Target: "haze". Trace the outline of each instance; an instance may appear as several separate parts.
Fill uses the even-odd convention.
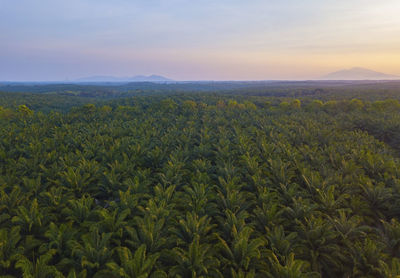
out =
[[[0,80],[19,81],[46,81],[72,79],[94,75],[126,76],[158,74],[177,80],[255,80],[278,79],[312,79],[336,70],[358,66],[393,74],[400,75],[400,2],[396,0],[379,1],[361,0],[338,1],[294,0],[277,1],[255,0],[251,1],[227,0],[214,1],[206,0],[193,1],[165,0],[132,1],[76,0],[68,1],[52,0],[0,0]]]

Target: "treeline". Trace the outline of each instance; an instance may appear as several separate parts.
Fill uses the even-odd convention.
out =
[[[400,162],[397,156],[400,106],[397,100],[372,102],[358,99],[330,101],[307,99],[275,98],[192,94],[179,96],[136,97],[96,103],[88,103],[72,108],[65,106],[63,113],[34,111],[32,102],[0,109],[0,273],[5,277],[396,277],[400,274]]]
[[[112,99],[136,96],[160,96],[182,94],[210,94],[244,96],[280,97],[320,99],[325,101],[330,100],[340,100],[357,98],[370,101],[390,99],[399,99],[400,93],[400,81],[260,81],[246,82],[242,81],[232,82],[220,81],[222,82],[203,81],[205,82],[175,82],[159,83],[145,82],[121,83],[97,83],[53,84],[30,84],[26,83],[0,84],[0,92],[17,93],[28,93],[50,95],[62,95],[66,97],[99,98],[97,99]]]
[[[17,110],[19,105],[25,105],[36,112],[50,113],[51,112],[65,112],[69,111],[72,107],[81,106],[88,103],[92,103],[97,104],[101,102],[101,100],[97,98],[93,98],[81,97],[74,95],[50,94],[23,93],[5,92],[0,92],[0,106],[7,109],[13,110]]]

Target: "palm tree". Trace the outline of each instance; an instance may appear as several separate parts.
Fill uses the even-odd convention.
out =
[[[106,264],[111,261],[113,253],[110,244],[111,233],[102,233],[100,234],[97,228],[93,228],[91,232],[83,235],[82,234],[81,241],[73,240],[69,242],[70,247],[72,251],[72,256],[76,257],[80,262],[82,268],[88,268],[89,274],[93,274],[105,267]]]
[[[80,168],[76,167],[67,167],[67,169],[60,174],[61,176],[64,180],[67,186],[71,188],[75,195],[78,198],[88,191],[88,188],[92,178],[90,174],[86,172],[83,172]]]
[[[260,247],[266,244],[264,239],[258,238],[250,239],[250,235],[251,235],[253,231],[250,227],[245,227],[240,231],[232,230],[233,238],[231,242],[225,240],[217,234],[216,235],[219,240],[219,248],[222,255],[221,258],[221,262],[224,266],[225,271],[237,271],[241,270],[245,272],[252,272],[256,270],[256,265],[258,264],[261,257]]]
[[[309,199],[300,197],[296,197],[292,198],[292,204],[289,206],[285,207],[284,212],[284,213],[287,219],[287,224],[294,227],[296,222],[294,221],[298,220],[302,221],[307,218],[312,216],[314,213],[317,207],[318,206]]]
[[[12,187],[11,192],[7,193],[6,189],[6,185],[4,185],[0,187],[0,211],[3,215],[5,214],[12,215],[14,210],[26,202],[27,196],[22,193],[21,188],[20,186],[16,186]]]
[[[245,227],[252,227],[250,226],[252,225],[247,223],[247,219],[249,218],[249,213],[246,211],[242,211],[236,214],[229,210],[225,210],[223,215],[217,216],[216,219],[217,220],[219,225],[218,229],[223,238],[229,240],[227,241],[232,241],[236,235],[242,231]]]
[[[174,152],[176,153],[171,154],[168,161],[166,163],[162,169],[162,171],[159,175],[162,183],[164,187],[169,187],[167,186],[173,185],[177,186],[179,188],[183,180],[184,176],[188,174],[188,172],[185,168],[186,158],[181,156],[179,152]]]
[[[41,181],[41,177],[40,174],[37,178],[33,179],[32,179],[25,177],[22,180],[22,185],[21,187],[25,193],[29,196],[29,195],[33,195],[34,198],[38,198],[39,194],[42,192],[46,191],[47,187],[48,187],[46,183]]]
[[[298,226],[297,232],[299,237],[300,243],[298,247],[298,250],[301,255],[300,258],[304,258],[311,262],[311,267],[313,271],[322,273],[328,277],[335,275],[332,271],[333,268],[338,270],[342,268],[342,261],[344,260],[340,248],[337,244],[337,240],[338,234],[330,223],[322,219],[322,217],[317,217],[311,216],[310,218],[306,218],[304,223],[297,220]]]
[[[381,261],[381,271],[382,277],[391,278],[398,278],[400,275],[400,262],[399,258],[392,258],[392,259],[389,265],[383,261]]]
[[[270,159],[268,160],[267,169],[268,178],[270,179],[272,184],[276,186],[275,187],[279,186],[283,188],[287,188],[290,183],[291,185],[292,181],[292,180],[295,176],[295,170],[289,162],[285,162],[280,158],[276,159]]]
[[[366,180],[360,186],[362,190],[362,195],[367,203],[369,207],[369,213],[371,217],[371,221],[377,221],[375,220],[385,219],[385,214],[386,216],[389,209],[389,204],[392,199],[391,189],[386,187],[384,183],[372,184],[370,180]]]
[[[213,255],[211,246],[207,244],[200,244],[200,238],[197,234],[194,239],[190,244],[187,250],[177,247],[173,249],[172,253],[177,264],[171,268],[169,275],[173,277],[190,277],[194,278],[209,277],[223,277],[218,268],[219,266],[219,262]]]
[[[51,259],[56,251],[55,250],[51,250],[46,253],[42,255],[33,262],[22,255],[21,254],[15,265],[17,269],[21,270],[23,278],[39,278],[56,277],[63,278],[63,275],[58,271],[56,267],[48,264]]]
[[[383,271],[382,267],[387,256],[386,254],[382,253],[384,246],[380,243],[369,238],[366,238],[362,241],[357,241],[353,246],[352,252],[353,264],[353,270],[352,277],[366,277],[370,278],[377,277],[384,277],[381,272]]]
[[[294,253],[291,253],[287,256],[282,264],[276,255],[271,251],[268,258],[269,260],[269,270],[261,270],[267,277],[274,278],[317,278],[322,276],[316,272],[310,272],[308,263],[304,261],[294,259]]]
[[[75,238],[77,232],[72,226],[72,222],[64,223],[59,226],[52,222],[48,227],[45,233],[46,239],[47,237],[49,242],[45,243],[47,250],[56,250],[56,255],[63,256],[69,253],[68,247],[68,243]]]
[[[237,182],[238,179],[234,178],[235,179],[228,179],[228,181],[220,178],[220,187],[218,188],[217,203],[221,210],[229,210],[235,213],[238,213],[242,211],[246,211],[252,204],[250,197],[248,192],[240,190],[241,186]]]
[[[275,255],[280,261],[284,261],[284,258],[289,258],[290,254],[296,250],[297,233],[294,232],[286,233],[282,225],[276,226],[271,230],[266,227],[266,237],[268,240],[269,245],[271,249]]]
[[[266,227],[272,230],[274,226],[282,224],[284,220],[283,215],[285,211],[279,203],[280,203],[279,195],[265,187],[258,187],[256,205],[251,215],[254,220],[256,227],[257,231],[264,233]]]
[[[123,232],[125,227],[128,223],[126,220],[130,213],[130,209],[126,209],[120,212],[116,209],[112,212],[106,209],[103,209],[99,211],[99,216],[101,220],[97,224],[101,231],[107,232],[112,234],[112,237],[119,241],[120,240],[121,240],[123,236]]]
[[[63,215],[65,215],[67,220],[72,221],[76,225],[89,226],[92,224],[91,219],[92,221],[96,211],[95,210],[94,199],[91,197],[85,195],[78,199],[73,199],[68,202],[68,206],[62,210]]]
[[[352,240],[366,236],[366,232],[368,232],[368,227],[362,224],[362,218],[357,215],[353,215],[349,217],[348,213],[343,209],[338,211],[340,217],[333,216],[329,216],[330,221],[333,225],[339,234],[345,244],[346,243],[353,244]]]
[[[129,249],[125,247],[116,248],[119,256],[120,264],[113,262],[107,263],[107,267],[111,275],[117,277],[131,278],[162,277],[168,277],[163,271],[159,270],[154,271],[155,264],[160,254],[153,254],[149,256],[146,255],[146,246],[143,244],[137,249],[133,255]]]
[[[23,254],[24,250],[23,246],[20,243],[21,239],[20,230],[20,226],[15,226],[10,229],[4,228],[0,230],[0,273],[11,273],[12,263],[18,259],[21,254]]]
[[[22,233],[25,234],[32,234],[30,233],[41,235],[42,228],[46,225],[46,220],[41,212],[42,210],[40,209],[36,198],[32,201],[30,209],[28,209],[24,206],[19,206],[17,210],[17,215],[12,218],[12,223],[22,226]]]
[[[188,244],[192,243],[194,239],[198,236],[200,239],[200,243],[207,242],[210,236],[211,231],[217,226],[211,223],[211,218],[207,216],[200,217],[195,213],[191,212],[187,212],[186,217],[181,219],[177,222],[176,226],[171,229],[172,233],[176,236],[177,240],[177,246],[181,245]]]
[[[142,244],[146,245],[146,250],[152,254],[161,251],[165,245],[168,239],[164,236],[165,230],[165,219],[156,219],[150,215],[146,215],[143,217],[135,217],[135,228],[128,226],[125,228],[129,239],[126,240],[127,243],[134,248],[138,248]]]
[[[40,195],[39,199],[41,203],[44,206],[50,209],[49,214],[51,213],[55,216],[57,216],[61,214],[62,209],[66,204],[71,197],[72,199],[72,195],[65,187],[59,186],[52,186],[46,191],[41,192]],[[57,219],[53,220],[56,221]]]
[[[212,200],[216,198],[212,190],[212,186],[200,182],[192,181],[191,185],[186,185],[182,187],[183,192],[177,193],[177,198],[179,201],[178,205],[180,205],[179,210],[183,211],[188,210],[202,216],[207,215],[215,215],[217,212],[216,205]]]
[[[390,223],[385,221],[382,221],[383,227],[383,231],[379,230],[381,235],[381,237],[386,246],[387,252],[391,257],[400,257],[400,224],[397,220],[393,218]]]

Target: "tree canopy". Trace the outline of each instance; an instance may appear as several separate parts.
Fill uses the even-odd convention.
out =
[[[56,95],[48,101],[37,96],[15,94],[15,102],[8,105],[3,98],[0,110],[0,270],[2,277],[308,277],[397,277],[400,273],[400,116],[400,105],[396,99],[378,100],[338,97],[328,100],[305,97],[276,97],[206,94],[192,94],[141,96],[104,100],[76,97],[77,103],[63,103],[66,95]]]

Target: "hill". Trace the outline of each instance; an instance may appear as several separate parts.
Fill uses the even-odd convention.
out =
[[[342,70],[330,73],[320,78],[320,79],[325,80],[389,80],[400,79],[400,76],[392,75],[379,72],[364,68],[358,67],[354,67],[354,68]]]
[[[105,76],[93,76],[81,78],[77,79],[76,82],[163,82],[174,81],[172,80],[167,78],[159,75],[151,75],[147,76],[141,75],[136,75],[138,76],[129,77],[125,77]]]

